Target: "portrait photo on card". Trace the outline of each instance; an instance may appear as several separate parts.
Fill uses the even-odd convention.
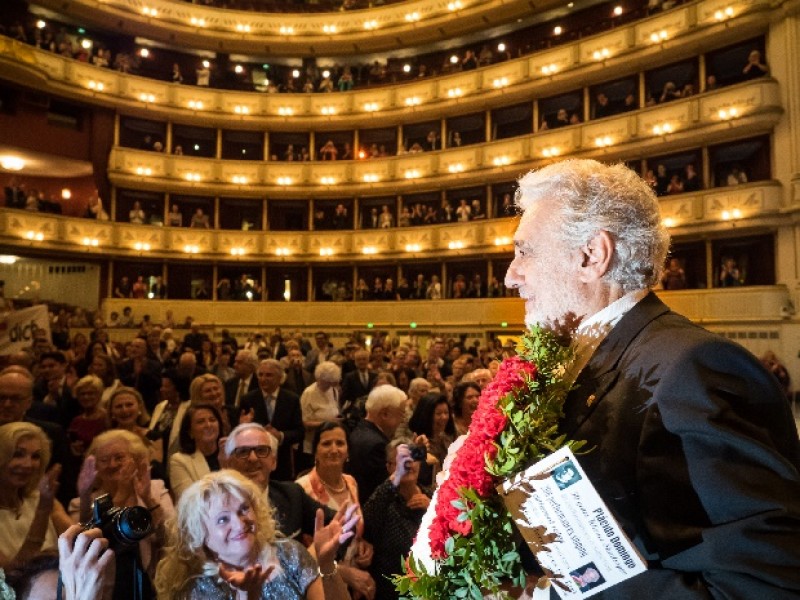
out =
[[[575,583],[577,584],[581,592],[586,592],[605,583],[605,580],[593,562],[591,562],[571,572],[570,575]]]
[[[571,460],[569,460],[552,469],[552,476],[557,485],[560,490],[564,490],[582,479],[581,474]]]

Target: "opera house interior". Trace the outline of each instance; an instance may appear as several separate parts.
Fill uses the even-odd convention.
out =
[[[5,193],[0,218],[4,295],[18,307],[37,301],[101,313],[106,322],[126,309],[161,323],[169,309],[179,323],[189,316],[211,333],[225,328],[243,339],[256,330],[326,330],[335,337],[381,330],[399,338],[456,335],[478,340],[514,338],[523,328],[523,304],[502,282],[513,255],[515,179],[531,169],[573,156],[627,164],[654,186],[674,242],[660,295],[672,308],[760,354],[772,349],[796,377],[800,332],[795,310],[800,272],[800,68],[798,2],[753,0],[385,0],[34,0],[5,0],[0,21],[0,180]],[[130,340],[136,330],[117,328],[111,337]]]

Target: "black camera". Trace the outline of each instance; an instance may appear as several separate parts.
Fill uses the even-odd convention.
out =
[[[423,445],[413,444],[409,444],[408,447],[410,452],[411,460],[414,461],[420,461],[424,463],[427,457],[427,448]]]
[[[109,540],[110,547],[116,551],[130,548],[136,546],[139,542],[150,534],[152,530],[152,520],[150,511],[146,508],[140,506],[124,507],[114,507],[110,494],[105,494],[94,500],[92,520],[83,526],[87,529],[96,527],[101,529],[103,537]]]

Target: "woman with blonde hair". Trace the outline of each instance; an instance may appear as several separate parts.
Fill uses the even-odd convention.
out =
[[[116,428],[131,432],[139,437],[150,453],[150,460],[159,472],[162,467],[163,453],[163,444],[162,439],[150,440],[147,435],[150,416],[145,406],[142,396],[136,389],[124,386],[117,389],[110,398],[108,408],[110,428]]]
[[[96,436],[88,451],[78,479],[78,497],[70,501],[69,512],[75,521],[88,522],[91,518],[94,499],[104,494],[109,494],[115,507],[141,506],[150,509],[155,533],[139,543],[140,558],[144,569],[152,576],[163,540],[163,523],[174,514],[173,503],[163,481],[159,479],[150,479],[149,451],[140,437],[132,431],[113,429]]]
[[[221,380],[217,376],[210,374],[205,374],[197,376],[193,379],[190,385],[190,399],[191,405],[201,404],[211,404],[218,410],[222,419],[220,424],[221,434],[226,436],[231,430],[234,424],[230,411],[233,409],[225,404],[225,398],[224,387]]]
[[[351,530],[356,521],[343,510],[324,528],[321,509],[317,514],[314,546],[319,559],[319,563],[295,540],[277,537],[275,523],[263,491],[236,471],[225,469],[208,475],[193,484],[184,492],[178,505],[177,516],[170,524],[169,541],[157,570],[156,589],[159,598],[178,599],[231,600],[282,599],[337,600],[349,597],[346,587],[339,576],[334,558],[339,545],[353,534]]]
[[[73,392],[82,408],[82,413],[73,418],[67,432],[70,442],[70,450],[77,456],[82,456],[91,443],[95,436],[100,434],[108,428],[107,415],[106,411],[99,406],[103,390],[103,383],[99,378],[93,375],[86,375],[75,384]]]
[[[58,464],[45,471],[51,455],[51,447],[49,439],[39,427],[30,423],[17,421],[0,426],[0,533],[0,569],[26,561],[41,552],[57,549],[57,536],[72,523],[61,504],[55,499],[61,469]]]

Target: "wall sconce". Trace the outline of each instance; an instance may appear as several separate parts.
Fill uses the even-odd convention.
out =
[[[67,200],[71,199],[72,195],[71,189],[67,188],[63,188],[61,191],[61,195],[62,199]]]
[[[549,64],[551,65],[546,65],[540,68],[543,75],[547,76],[555,74],[558,70],[557,65],[553,64]]]
[[[419,244],[407,244],[405,247],[405,251],[408,252],[419,252],[421,248]]]
[[[494,245],[498,246],[502,246],[507,245],[511,243],[511,239],[506,236],[502,236],[504,237],[496,237],[494,241]]]
[[[323,32],[327,34],[336,34],[338,29],[336,25],[327,25],[327,24],[323,26]]]
[[[376,20],[371,20],[369,21],[365,21],[363,25],[366,30],[370,31],[378,28],[378,21]]]
[[[379,110],[379,104],[375,102],[367,102],[369,103],[365,103],[363,108],[367,112],[374,112]]]
[[[87,87],[92,90],[99,91],[104,91],[104,85],[102,82],[98,82],[93,80],[91,80],[87,83]]]
[[[195,245],[188,244],[183,247],[183,251],[186,253],[191,254],[197,254],[199,251],[199,246]]]
[[[280,247],[275,250],[275,254],[278,256],[289,256],[291,253],[289,249],[287,248]]]
[[[244,256],[245,254],[245,249],[241,247],[234,247],[230,249],[230,254],[233,256]]]
[[[416,169],[410,169],[405,171],[404,175],[406,179],[410,179],[419,178],[420,176],[420,171]]]
[[[242,114],[246,115],[250,113],[250,111],[249,107],[242,105],[236,105],[234,108],[234,112],[237,114]]]
[[[198,110],[202,110],[204,106],[203,102],[202,101],[194,100],[190,100],[188,103],[188,107],[191,109]]]
[[[319,255],[322,256],[331,256],[334,254],[334,250],[332,248],[324,247],[319,249]]]
[[[493,87],[498,88],[502,88],[508,86],[509,84],[507,77],[501,77],[493,80]]]
[[[652,131],[654,135],[660,136],[668,134],[673,132],[673,126],[669,123],[664,123],[659,125],[654,126]]]
[[[667,31],[662,29],[661,31],[651,33],[650,37],[651,43],[660,43],[666,40],[668,37]]]
[[[34,241],[41,241],[45,238],[44,237],[43,233],[39,232],[29,231],[25,234],[26,239]]]
[[[415,22],[420,20],[420,16],[418,12],[414,11],[405,15],[405,20],[408,22]]]
[[[367,174],[363,175],[363,181],[366,183],[375,183],[379,181],[379,176],[376,174]]]
[[[451,173],[460,173],[464,171],[464,167],[463,164],[459,163],[455,163],[448,166],[448,171]]]
[[[284,116],[291,116],[294,114],[294,110],[292,108],[288,107],[279,107],[278,112],[279,115]]]
[[[453,1],[448,3],[447,7],[449,11],[453,12],[459,10],[463,8],[462,2],[459,0],[455,0]]]
[[[741,210],[739,208],[735,208],[731,210],[726,210],[722,211],[721,216],[722,220],[727,221],[740,219],[742,216]]]
[[[144,93],[140,93],[139,96],[140,101],[148,103],[152,103],[155,102],[155,95],[153,94]]]
[[[555,157],[560,154],[560,148],[553,146],[551,147],[547,147],[542,150],[542,155],[547,158]]]
[[[237,24],[236,26],[236,30],[240,32],[250,33],[251,29],[250,25],[244,24]]]
[[[599,137],[595,139],[595,146],[600,147],[607,147],[613,145],[613,139],[609,136],[602,136],[604,137]]]
[[[606,59],[610,57],[610,52],[607,48],[603,48],[593,52],[592,57],[594,60],[599,61]]]
[[[158,11],[154,8],[147,7],[143,7],[142,12],[145,16],[156,17],[158,16]]]
[[[734,10],[730,5],[724,9],[722,9],[715,11],[714,16],[715,20],[720,21],[725,20],[734,16]]]
[[[278,185],[286,186],[291,185],[292,185],[293,181],[290,177],[278,177],[277,181]]]
[[[201,181],[202,178],[200,174],[195,172],[187,172],[184,176],[184,178],[188,181],[197,182]]]
[[[369,255],[373,255],[377,253],[377,249],[375,247],[371,246],[365,246],[363,247],[362,248],[362,254]]]
[[[461,89],[462,88],[457,87],[456,88],[452,88],[447,91],[447,93],[448,97],[452,98],[461,97],[463,93]]]
[[[15,156],[2,156],[0,159],[0,167],[5,170],[10,171],[19,171],[23,169],[25,165],[25,161],[21,157]]]
[[[137,167],[136,170],[136,174],[142,176],[148,176],[152,175],[152,169],[148,167]]]
[[[150,251],[151,247],[149,243],[137,242],[133,246],[135,250],[140,251]]]
[[[416,106],[421,104],[421,100],[419,97],[413,96],[411,97],[406,97],[405,102],[406,106]]]
[[[508,156],[502,155],[504,156],[495,157],[492,161],[493,165],[496,166],[505,166],[509,164],[510,164],[510,159]]]
[[[232,178],[232,183],[239,185],[246,185],[248,182],[248,178],[244,176],[238,175],[234,175]]]
[[[320,182],[322,185],[326,185],[330,186],[336,184],[336,179],[333,177],[328,176],[324,176],[320,178]]]
[[[320,110],[321,114],[326,116],[335,115],[336,111],[335,107],[331,106],[322,106]]]
[[[197,26],[200,27],[205,27],[206,25],[205,19],[201,18],[192,17],[190,20],[191,25]]]
[[[718,112],[718,117],[722,120],[728,120],[733,119],[739,116],[738,109],[734,108],[724,109],[720,109]]]
[[[95,247],[99,246],[99,240],[96,238],[83,237],[82,241],[82,245]]]
[[[294,28],[291,26],[281,26],[279,30],[279,33],[283,35],[290,35],[294,33]]]
[[[670,228],[674,227],[676,225],[676,221],[672,218],[671,217],[667,217],[663,219],[662,218],[662,223],[665,227]]]
[[[463,249],[465,244],[461,241],[450,241],[448,244],[448,248],[451,250],[456,250]]]

